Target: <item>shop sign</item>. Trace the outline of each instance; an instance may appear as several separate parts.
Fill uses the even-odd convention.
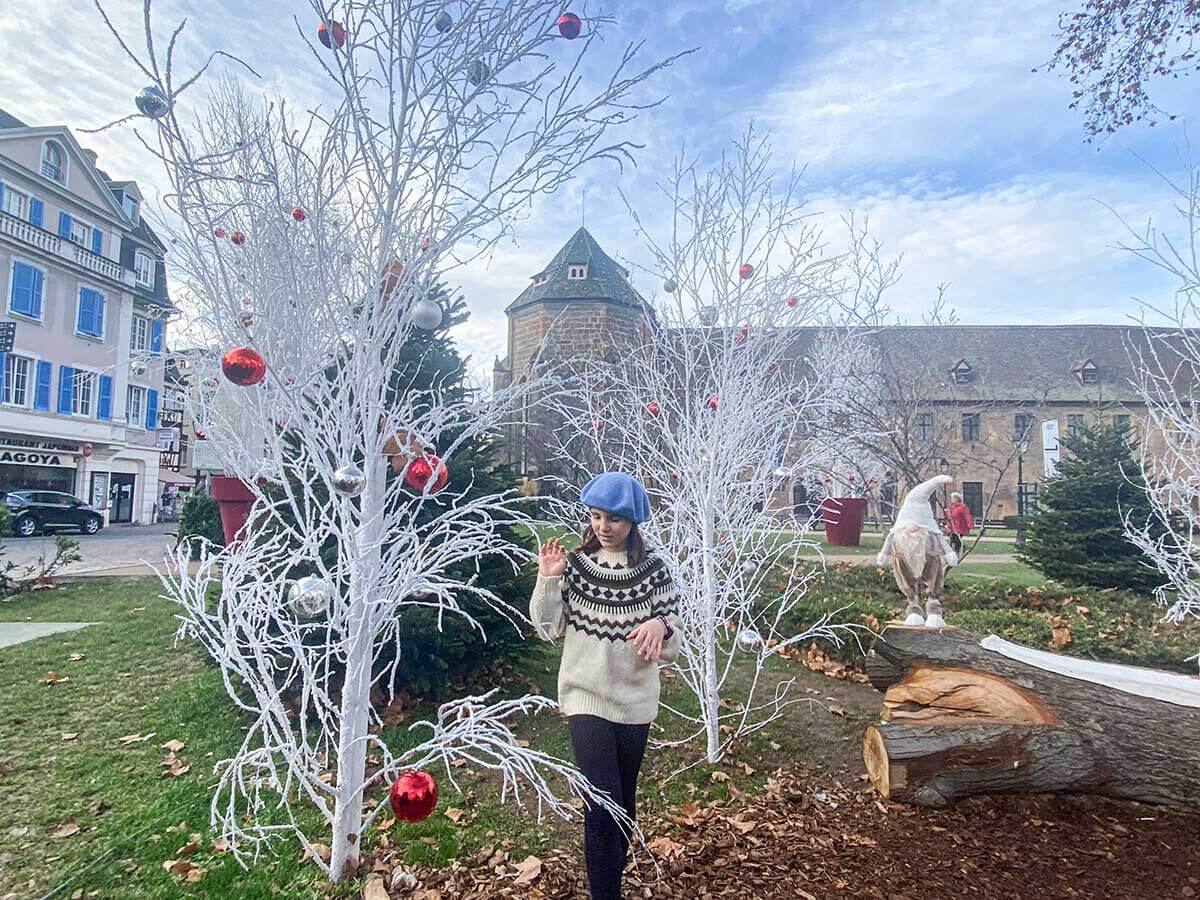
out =
[[[75,461],[72,457],[56,452],[52,452],[0,447],[0,464],[30,465],[39,466],[64,467],[75,468]]]
[[[173,452],[178,450],[178,441],[179,431],[175,428],[162,428],[157,430],[157,450],[164,452]]]
[[[16,326],[16,322],[10,321],[0,322],[0,353],[8,353],[13,351],[15,338]]]

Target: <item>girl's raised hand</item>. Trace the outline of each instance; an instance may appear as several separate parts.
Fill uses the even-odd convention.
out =
[[[559,541],[553,538],[548,540],[541,546],[539,556],[539,574],[548,577],[556,577],[561,576],[565,573],[566,565],[566,553]]]

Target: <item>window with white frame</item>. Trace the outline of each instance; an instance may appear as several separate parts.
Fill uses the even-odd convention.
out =
[[[154,259],[147,253],[140,251],[135,251],[135,271],[137,284],[144,287],[153,288],[154,284]]]
[[[131,338],[130,349],[137,351],[148,351],[150,347],[151,324],[148,318],[138,315],[134,315],[132,319],[131,330]]]
[[[139,427],[145,427],[146,388],[133,385],[129,385],[127,391],[127,423],[132,426]]]
[[[40,170],[42,175],[62,184],[66,184],[67,166],[67,161],[65,152],[61,144],[51,139],[43,143]]]
[[[3,187],[3,208],[5,212],[22,219],[26,219],[29,207],[28,195],[13,188],[6,183]]]
[[[20,406],[29,406],[32,394],[30,381],[34,366],[33,360],[9,353],[6,357],[3,385],[3,389],[0,393],[0,402]]]
[[[72,242],[90,249],[92,241],[93,227],[88,224],[72,217],[71,224],[71,229],[69,239]]]
[[[122,203],[124,210],[132,221],[136,223],[138,220],[137,210],[138,212],[138,202],[135,197],[125,192]]]
[[[91,417],[94,411],[96,390],[96,374],[93,372],[75,369],[72,374],[72,414]]]
[[[568,274],[567,276],[569,280],[583,280],[587,278],[587,264],[573,264],[568,267]]]

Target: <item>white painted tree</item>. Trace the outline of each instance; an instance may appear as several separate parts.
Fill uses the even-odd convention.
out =
[[[1173,306],[1165,307],[1144,303],[1146,318],[1168,323],[1164,325],[1144,324],[1129,345],[1137,389],[1145,405],[1145,419],[1139,432],[1140,461],[1152,510],[1146,521],[1137,521],[1126,515],[1126,534],[1145,554],[1149,563],[1161,573],[1164,582],[1156,591],[1156,599],[1167,608],[1166,619],[1175,623],[1200,615],[1200,445],[1200,235],[1200,166],[1189,159],[1183,181],[1165,181],[1174,197],[1175,230],[1163,232],[1149,222],[1141,229],[1127,226],[1131,240],[1121,246],[1174,280]]]
[[[718,762],[730,742],[770,723],[790,701],[787,681],[764,700],[758,685],[771,654],[817,637],[838,641],[842,632],[826,618],[797,630],[789,615],[819,567],[796,559],[810,545],[807,523],[782,527],[767,503],[783,483],[824,462],[821,450],[806,439],[806,421],[831,412],[830,378],[837,377],[839,353],[811,353],[818,328],[851,292],[838,259],[822,256],[820,238],[799,201],[799,173],[775,181],[769,142],[749,129],[708,173],[679,157],[663,190],[673,215],[662,231],[670,236],[659,244],[639,218],[638,231],[655,257],[665,295],[647,311],[647,328],[631,346],[613,342],[611,354],[567,363],[571,386],[550,398],[551,419],[564,424],[544,432],[559,439],[550,452],[593,469],[617,469],[637,475],[650,493],[654,514],[641,528],[649,547],[666,560],[680,594],[684,641],[676,668],[699,704],[698,714],[667,707],[697,729],[685,741],[704,735],[708,761]],[[738,654],[749,657],[754,668],[747,693],[736,699],[725,696]],[[578,528],[579,506],[562,503],[555,507],[564,527]],[[831,348],[849,335],[844,329],[828,329],[821,338]],[[578,497],[579,484],[561,484],[556,494]]]
[[[399,367],[401,348],[414,327],[434,327],[443,313],[426,296],[430,286],[472,255],[487,251],[537,195],[552,192],[592,160],[628,158],[633,147],[610,132],[637,117],[639,85],[665,62],[633,72],[631,45],[595,90],[578,74],[582,59],[610,22],[589,18],[578,45],[558,3],[529,0],[443,5],[395,0],[297,4],[297,65],[323,82],[328,109],[296,115],[281,101],[259,100],[231,79],[219,84],[207,108],[191,105],[200,72],[182,79],[172,66],[182,25],[163,41],[145,1],[145,51],[135,51],[105,15],[106,24],[149,83],[137,100],[139,137],[163,162],[170,187],[172,280],[209,349],[190,358],[201,389],[194,416],[223,463],[254,495],[250,523],[239,541],[190,567],[185,547],[170,560],[163,584],[180,605],[181,635],[199,640],[222,668],[229,696],[251,721],[240,749],[221,764],[211,816],[242,860],[275,835],[294,834],[305,847],[330,840],[329,877],[336,882],[354,870],[363,832],[387,805],[364,811],[364,793],[390,782],[402,770],[429,768],[457,757],[500,774],[505,795],[531,795],[539,809],[570,816],[562,785],[621,814],[570,765],[517,743],[512,718],[554,705],[540,696],[498,700],[492,692],[444,704],[418,745],[396,753],[378,738],[370,697],[379,650],[398,641],[397,612],[410,604],[475,621],[470,604],[485,603],[519,617],[504,598],[452,573],[453,566],[491,554],[519,564],[529,555],[501,529],[525,521],[511,493],[465,498],[427,475],[455,466],[455,447],[504,421],[512,395],[448,401],[437,387],[416,390]],[[408,484],[387,477],[388,455],[430,467]]]

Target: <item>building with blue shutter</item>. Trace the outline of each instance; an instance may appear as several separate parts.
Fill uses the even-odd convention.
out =
[[[160,476],[178,482],[181,477],[160,470],[163,451],[178,430],[160,429],[160,413],[170,402],[163,389],[167,321],[174,310],[167,293],[163,246],[142,214],[143,197],[135,182],[114,180],[98,167],[95,154],[80,147],[70,131],[62,126],[31,127],[0,109],[0,321],[17,323],[13,350],[0,355],[0,491],[23,488],[67,491],[105,511],[109,522],[152,523],[161,491]]]

